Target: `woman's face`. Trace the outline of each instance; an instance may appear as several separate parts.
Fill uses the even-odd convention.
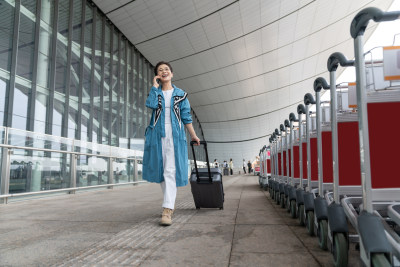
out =
[[[168,66],[168,65],[163,64],[158,67],[157,71],[158,77],[159,75],[162,82],[167,82],[172,80],[173,74]]]

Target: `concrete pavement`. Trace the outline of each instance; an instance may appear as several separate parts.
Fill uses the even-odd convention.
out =
[[[162,196],[160,186],[156,184],[147,184],[81,193],[30,200],[0,205],[0,266],[333,266],[331,253],[319,249],[317,239],[308,235],[305,227],[298,225],[298,221],[290,218],[288,213],[270,199],[268,192],[260,190],[257,176],[247,175],[224,177],[225,199],[224,210],[214,209],[195,209],[189,185],[178,190],[177,204],[172,227],[162,227],[158,225],[161,213]],[[351,250],[349,266],[358,266],[358,252]]]

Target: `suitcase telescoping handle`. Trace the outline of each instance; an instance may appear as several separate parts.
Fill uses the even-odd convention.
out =
[[[209,182],[212,183],[212,178],[211,173],[209,160],[208,155],[207,146],[207,142],[205,141],[200,141],[200,145],[203,145],[205,150],[207,166],[208,170]],[[196,173],[197,179],[198,184],[200,182],[200,178],[197,165],[196,156],[195,158],[194,144],[198,143],[194,141],[191,141],[190,144],[192,149]]]

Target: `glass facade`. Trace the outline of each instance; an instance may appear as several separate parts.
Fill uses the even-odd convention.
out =
[[[2,130],[1,171],[1,192],[17,193],[114,183],[129,182],[140,179],[144,132],[151,116],[150,110],[145,107],[145,101],[152,83],[153,67],[93,3],[83,0],[0,0],[0,14],[2,21],[0,40],[0,125],[4,126]],[[193,112],[193,127],[202,140],[203,135],[197,118]],[[7,162],[4,151],[12,150]],[[204,155],[199,151],[198,160],[204,160]],[[114,147],[119,150],[114,154],[110,152]],[[189,157],[192,158],[189,145]],[[2,166],[8,162],[9,167]],[[16,146],[12,148],[3,145]]]

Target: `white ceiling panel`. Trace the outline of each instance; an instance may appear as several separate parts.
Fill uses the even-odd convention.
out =
[[[243,61],[243,62],[236,64],[235,65],[236,70],[238,75],[239,80],[243,80],[247,79],[251,76],[252,72],[251,74],[248,61]]]
[[[229,84],[234,83],[238,81],[239,79],[239,77],[236,69],[234,65],[232,65],[221,69],[222,74],[224,78],[228,85]]]
[[[207,15],[213,12],[218,9],[218,5],[216,1],[212,0],[195,0],[194,3],[196,11],[199,17],[202,17]]]
[[[268,53],[266,53],[262,55],[263,63],[263,73],[267,73],[274,70],[278,68],[278,52],[279,51],[275,50]]]
[[[247,52],[247,54],[248,58],[252,58],[260,55],[261,53],[262,55],[262,37],[261,30],[257,30],[245,36],[245,41]]]
[[[239,5],[241,17],[241,21],[243,28],[244,33],[246,34],[251,32],[259,28],[260,28],[261,24],[260,1],[248,0],[241,0],[240,2],[239,0]]]
[[[289,44],[293,42],[295,37],[295,33],[296,27],[293,27],[293,25],[296,25],[297,17],[297,12],[287,16],[279,21],[278,26],[279,31],[278,42],[278,46],[283,46]]]
[[[208,50],[203,52],[198,55],[198,59],[202,64],[205,69],[209,71],[218,69],[219,67],[218,61],[217,61],[215,56],[212,50]]]
[[[239,62],[243,61],[247,59],[247,54],[246,47],[245,43],[244,38],[239,38],[235,40],[229,42],[229,46],[231,50],[232,57],[234,61],[235,62]]]
[[[185,27],[184,30],[190,41],[191,46],[193,47],[196,52],[200,52],[206,49],[210,48],[210,47],[206,34],[200,21],[193,23]]]
[[[168,33],[168,38],[171,43],[171,44],[175,49],[179,55],[179,57],[184,57],[184,56],[192,54],[196,52],[195,48],[191,45],[191,42],[183,29],[179,29],[175,31],[174,31],[169,34]]]
[[[228,66],[234,63],[233,56],[232,58],[231,51],[228,43],[223,45],[218,46],[214,48],[213,47],[214,54],[217,60],[220,67],[223,67]]]
[[[262,37],[262,44],[263,52],[269,52],[277,48],[279,31],[278,23],[273,23],[261,29]]]
[[[280,0],[271,0],[267,1],[260,1],[260,7],[261,13],[260,11],[261,17],[261,25],[265,26],[265,25],[269,24],[274,21],[279,19],[280,15]]]
[[[181,25],[184,25],[192,22],[198,19],[199,17],[196,11],[196,9],[192,1],[172,0],[167,1],[170,3],[174,11],[175,18],[180,21]]]
[[[235,3],[222,10],[221,10],[220,14],[226,37],[229,40],[239,37],[243,35],[243,29],[240,17],[240,13],[239,4]]]
[[[299,8],[300,8],[300,1],[298,0],[282,0],[280,6],[280,15],[281,17],[291,13],[295,11]]]
[[[224,31],[220,15],[219,13],[215,13],[207,17],[202,20],[202,25],[204,29],[207,34],[207,39],[212,47],[214,47],[221,44],[226,42],[227,40]]]
[[[306,37],[307,36],[311,33],[312,23],[314,19],[314,15],[317,9],[317,3],[319,2],[314,2],[309,5],[301,9],[297,12],[297,20],[295,29],[295,40]]]
[[[255,77],[252,80],[254,92],[255,96],[257,94],[263,93],[267,91],[266,88],[265,84],[264,75],[259,75]]]
[[[93,0],[99,7],[121,31],[153,65],[162,60],[171,61],[174,71],[174,83],[189,93],[189,100],[202,125],[207,141],[240,141],[226,144],[210,144],[210,157],[227,158],[233,157],[240,167],[241,159],[251,160],[269,137],[263,137],[269,134],[288,118],[289,112],[295,112],[297,104],[302,102],[305,93],[313,91],[313,82],[318,75],[327,78],[326,59],[333,52],[340,51],[349,58],[353,57],[353,43],[349,33],[350,23],[357,12],[366,6],[375,6],[386,11],[393,0],[267,0],[194,0],[190,1],[178,0],[163,1],[159,0],[119,0],[113,1]],[[367,40],[375,24],[370,23],[365,35]]]

